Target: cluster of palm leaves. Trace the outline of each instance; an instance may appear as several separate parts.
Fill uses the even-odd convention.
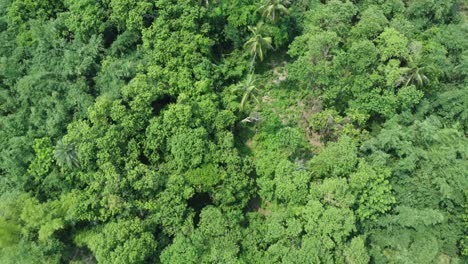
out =
[[[258,26],[254,27],[248,26],[248,28],[252,34],[252,36],[244,45],[246,48],[247,46],[250,51],[250,52],[253,56],[253,60],[254,62],[258,55],[258,57],[262,62],[264,58],[264,53],[269,49],[273,49],[272,44],[272,38],[270,37],[265,37],[260,34],[260,29],[262,25],[262,23],[261,22]]]
[[[430,80],[427,76],[426,73],[428,69],[427,67],[422,64],[419,60],[410,59],[407,67],[404,67],[400,69],[402,73],[401,76],[397,82],[397,86],[407,86],[412,84],[418,87],[421,87],[427,84],[429,84]]]
[[[253,75],[255,62],[258,57],[262,62],[267,50],[272,50],[272,37],[262,36],[261,29],[264,23],[260,23],[256,26],[249,26],[248,29],[252,33],[251,37],[244,45],[249,51],[253,57],[250,68],[249,75],[246,80],[238,85],[234,90],[236,91],[240,90],[244,92],[240,105],[240,109],[243,110],[248,101],[252,99],[258,104],[259,102],[255,94],[258,90],[255,85],[255,78]],[[265,0],[258,9],[264,18],[275,24],[281,16],[289,13],[287,7],[290,3],[290,0]]]
[[[424,65],[421,55],[421,45],[417,43],[411,43],[410,48],[411,52],[411,56],[409,58],[407,67],[400,68],[402,75],[397,82],[397,86],[403,86],[414,85],[418,87],[421,87],[429,83],[430,81],[426,74],[428,67]]]
[[[70,169],[80,166],[77,154],[73,145],[67,143],[63,140],[59,140],[56,145],[55,150],[54,156],[57,163],[60,167],[64,168],[66,167]]]
[[[258,90],[256,87],[256,80],[255,78],[251,73],[243,83],[242,81],[239,85],[238,84],[234,90],[235,91],[242,91],[243,94],[242,99],[240,103],[240,110],[244,109],[248,101],[252,99],[258,104],[259,104],[258,95]]]
[[[287,5],[291,4],[289,0],[265,0],[267,1],[263,1],[262,5],[260,6],[259,11],[261,11],[262,16],[268,19],[274,23],[276,23],[282,15],[286,15],[289,14],[287,7]]]
[[[425,67],[423,66],[414,65],[414,66],[402,68],[402,75],[398,81],[397,84],[399,86],[407,86],[413,84],[418,87],[420,87],[428,83],[429,83],[429,78],[425,75],[424,70],[425,72]]]
[[[252,37],[246,42],[244,46],[248,48],[253,57],[250,68],[249,74],[246,80],[238,85],[233,91],[242,91],[243,93],[242,99],[240,105],[240,110],[242,111],[246,105],[249,100],[253,99],[257,105],[259,102],[255,94],[258,90],[255,83],[256,81],[253,73],[254,67],[255,62],[257,57],[263,62],[265,52],[269,49],[273,49],[272,44],[272,37],[265,37],[260,34],[260,27],[262,26],[261,22],[258,26],[254,27],[248,27],[252,34]]]

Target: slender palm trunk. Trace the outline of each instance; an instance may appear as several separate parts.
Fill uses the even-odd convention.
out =
[[[252,60],[249,72],[249,74],[252,74],[253,72],[255,60],[256,60],[257,52],[255,52]]]

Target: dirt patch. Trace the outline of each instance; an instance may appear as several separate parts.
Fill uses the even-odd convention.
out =
[[[271,105],[273,101],[273,100],[270,96],[266,95],[265,94],[262,98],[262,102],[267,104],[271,106]]]
[[[259,208],[259,210],[257,212],[263,216],[266,217],[270,215],[271,211],[267,209]]]
[[[312,116],[322,111],[322,103],[320,99],[321,98],[313,98],[307,103],[301,101],[300,104],[302,106],[301,119],[299,123],[299,126],[303,128],[304,131],[305,129],[307,139],[310,144],[317,147],[321,147],[324,145],[323,144],[320,139],[320,135],[318,133],[311,131],[309,121]]]
[[[271,65],[273,66],[273,70],[272,70],[275,77],[275,79],[271,82],[277,85],[286,80],[288,75],[286,69],[287,62],[284,61],[279,64],[279,65],[275,63],[275,64]]]
[[[312,146],[319,147],[324,146],[320,139],[322,137],[317,133],[313,132],[310,127],[309,121],[312,116],[322,111],[322,102],[320,97],[316,97],[309,99],[297,99],[295,104],[290,105],[284,112],[277,110],[273,105],[275,99],[268,95],[264,95],[261,99],[262,103],[268,105],[273,113],[277,114],[281,121],[283,125],[287,125],[288,123],[292,122],[296,123],[299,128],[304,131],[307,140]]]
[[[252,212],[256,212],[260,214],[265,217],[266,217],[271,214],[271,210],[267,208],[271,207],[271,203],[267,201],[261,199],[261,197],[257,196],[255,196],[249,201],[248,206],[248,211]],[[262,204],[264,205],[262,208]]]
[[[258,213],[265,217],[269,216],[271,214],[271,210],[268,208],[271,207],[271,203],[267,201],[263,201],[264,207],[259,207],[257,211]]]
[[[245,144],[247,147],[251,149],[253,145],[253,141],[254,140],[251,139],[247,140],[247,142]]]

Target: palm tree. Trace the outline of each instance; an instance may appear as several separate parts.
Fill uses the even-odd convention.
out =
[[[199,0],[199,5],[205,5],[206,7],[210,6],[210,1],[208,0]]]
[[[54,156],[59,166],[63,168],[65,166],[71,169],[75,167],[79,167],[79,161],[74,147],[72,144],[68,144],[63,141],[64,140],[59,140],[56,145],[55,150]]]
[[[260,5],[259,11],[261,11],[262,16],[266,18],[271,20],[273,23],[277,22],[281,14],[288,14],[289,12],[286,6],[290,4],[290,0],[265,0],[261,6]]]
[[[397,86],[402,86],[400,85],[407,86],[413,84],[416,86],[422,86],[430,81],[428,77],[426,76],[425,72],[432,67],[428,66],[425,66],[422,62],[421,49],[422,51],[422,44],[418,42],[411,42],[409,48],[411,53],[406,67],[401,68],[402,75],[397,82]]]
[[[234,90],[235,91],[239,91],[239,90],[243,92],[243,96],[241,101],[240,104],[240,110],[243,110],[245,106],[250,99],[253,99],[259,105],[259,101],[257,97],[256,93],[258,93],[258,90],[255,83],[256,81],[252,74],[250,74],[246,80],[245,82],[239,84]]]
[[[402,75],[397,82],[397,86],[402,86],[400,85],[407,86],[413,84],[416,86],[422,86],[430,81],[428,77],[427,77],[425,73],[427,69],[431,68],[430,66],[426,66],[422,63],[421,54],[421,48],[415,44],[410,46],[411,54],[409,58],[407,67],[402,67],[401,69]]]
[[[400,78],[397,83],[399,86],[403,84],[403,86],[407,86],[411,84],[413,84],[417,86],[422,86],[425,84],[429,83],[429,79],[424,73],[424,71],[425,67],[416,65],[411,65],[410,67],[406,67],[402,68],[403,75]]]
[[[265,53],[267,49],[273,49],[272,44],[271,46],[272,41],[272,37],[263,37],[260,33],[259,35],[258,29],[261,25],[261,23],[258,27],[254,27],[248,26],[248,28],[252,33],[253,34],[251,38],[244,44],[244,47],[248,47],[250,49],[250,53],[254,56],[254,62],[257,56],[257,54],[261,61],[262,61],[264,57],[264,53]]]

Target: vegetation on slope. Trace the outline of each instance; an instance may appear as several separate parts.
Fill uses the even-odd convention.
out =
[[[468,259],[467,216],[468,164],[468,50],[468,34],[463,1],[457,0],[262,0],[177,0],[102,0],[0,0],[0,263],[465,263]]]

